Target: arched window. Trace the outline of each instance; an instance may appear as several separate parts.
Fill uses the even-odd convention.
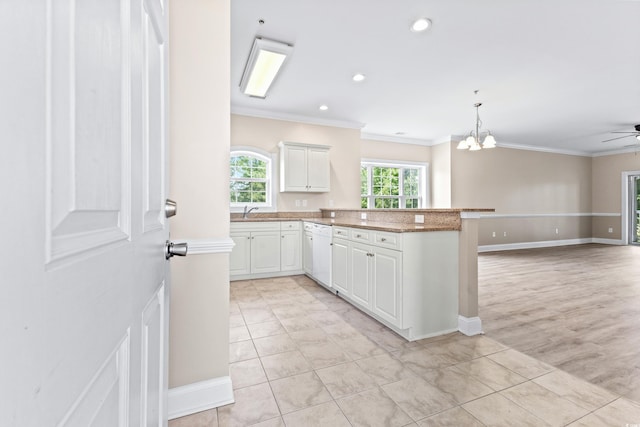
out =
[[[268,153],[263,154],[253,150],[252,149],[232,149],[230,156],[230,207],[235,208],[244,207],[248,205],[251,207],[263,207],[268,208],[272,207],[272,160]]]

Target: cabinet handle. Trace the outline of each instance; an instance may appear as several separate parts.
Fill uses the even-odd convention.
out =
[[[285,238],[285,236],[283,235],[280,237]]]
[[[251,239],[251,237],[247,237],[247,239]]]
[[[361,234],[357,234],[356,237],[359,238],[361,237]]]
[[[385,242],[387,239],[383,237],[382,239],[381,237],[381,242]]]

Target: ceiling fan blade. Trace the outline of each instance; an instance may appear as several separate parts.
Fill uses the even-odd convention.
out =
[[[614,138],[602,141],[603,142],[607,142],[616,140],[633,136],[636,136],[633,134],[629,135],[627,135]]]
[[[634,134],[639,132],[633,131],[612,131],[609,133],[625,133]]]

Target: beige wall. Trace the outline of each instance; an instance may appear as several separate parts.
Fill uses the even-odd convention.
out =
[[[331,176],[331,191],[327,193],[283,193],[277,192],[277,211],[305,211],[316,210],[333,206],[347,208],[358,208],[360,201],[360,133],[359,129],[340,128],[237,115],[231,115],[231,145],[256,147],[271,153],[278,153],[278,142],[285,141],[324,145],[330,146]],[[296,200],[307,200],[307,207],[294,205]],[[279,189],[279,172],[276,166],[276,184]]]
[[[229,0],[181,0],[170,3],[170,162],[171,176],[169,196],[178,202],[178,215],[170,220],[172,240],[227,238],[229,234],[228,180],[230,96],[229,91],[230,9]],[[174,258],[171,263],[171,284],[169,388],[176,387],[229,375],[228,366],[228,319],[229,287],[227,254],[190,255],[184,259]]]
[[[592,230],[593,237],[607,239],[622,239],[622,234],[621,216],[597,215],[601,214],[622,214],[622,173],[640,171],[640,155],[636,153],[627,153],[614,155],[597,157],[593,158],[592,174],[593,210],[594,214]],[[608,233],[610,228],[614,229],[612,233]]]
[[[420,145],[403,143],[399,143],[362,139],[360,142],[361,157],[366,159],[387,160],[428,163],[431,164],[432,158],[431,147]]]
[[[448,142],[440,144],[431,147],[432,154],[431,181],[432,208],[451,208],[451,154],[452,144]]]
[[[451,144],[451,187],[452,207],[495,208],[498,218],[481,218],[479,229],[479,245],[491,245],[561,240],[587,239],[591,237],[592,187],[591,178],[593,161],[590,157],[520,150],[501,147],[474,152],[458,150]]]

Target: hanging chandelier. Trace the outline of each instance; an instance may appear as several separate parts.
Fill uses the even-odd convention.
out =
[[[468,149],[471,151],[477,151],[483,149],[493,148],[496,147],[496,141],[495,139],[489,130],[485,131],[481,131],[482,123],[479,116],[479,108],[483,103],[475,103],[474,106],[476,109],[476,125],[475,130],[472,130],[467,137],[459,142],[457,149],[462,150]],[[480,142],[481,138],[484,141]]]

